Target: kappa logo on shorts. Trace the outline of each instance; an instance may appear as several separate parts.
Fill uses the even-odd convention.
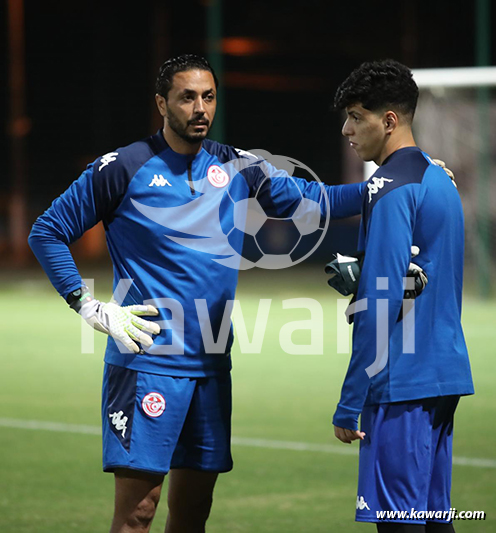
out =
[[[229,182],[230,178],[226,171],[217,165],[212,165],[208,168],[207,175],[208,180],[214,187],[219,188],[225,187]]]
[[[155,392],[151,392],[144,397],[142,401],[142,407],[144,412],[149,416],[155,418],[161,416],[164,411],[166,407],[166,403],[164,397],[159,393]]]
[[[109,418],[111,418],[111,423],[115,426],[116,430],[121,431],[122,438],[125,438],[125,436],[127,428],[126,423],[127,425],[128,418],[127,416],[123,416],[124,414],[122,410],[120,410],[120,411],[109,414]]]
[[[366,501],[365,501],[363,496],[357,496],[356,507],[357,510],[363,510],[365,509],[370,510],[370,509]]]

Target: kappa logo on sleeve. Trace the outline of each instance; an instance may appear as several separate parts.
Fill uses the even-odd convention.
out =
[[[235,148],[235,150],[239,155],[243,157],[247,157],[251,158],[258,159],[258,156],[255,154],[249,151],[244,150],[237,148]]]
[[[112,162],[115,161],[118,154],[117,152],[111,152],[102,156],[100,162],[102,163],[99,167],[99,171],[101,171],[104,167],[108,165]]]
[[[384,177],[373,177],[369,183],[367,185],[369,197],[369,204],[372,200],[372,195],[377,194],[379,190],[383,188],[385,186],[385,182],[390,182],[394,181],[392,179],[388,179]]]

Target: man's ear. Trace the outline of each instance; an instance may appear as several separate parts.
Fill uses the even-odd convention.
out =
[[[161,95],[156,93],[155,98],[157,106],[157,107],[160,113],[163,117],[167,116],[167,112],[166,99]]]
[[[383,121],[386,133],[392,133],[397,126],[398,126],[398,122],[399,122],[397,114],[393,111],[387,111],[384,115],[384,117]]]

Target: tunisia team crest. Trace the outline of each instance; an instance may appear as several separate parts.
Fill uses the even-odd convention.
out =
[[[222,168],[217,165],[211,165],[208,169],[207,176],[208,180],[214,187],[219,188],[225,187],[229,183],[230,179],[229,175]]]
[[[159,393],[155,392],[151,392],[144,397],[142,401],[142,407],[144,412],[149,416],[154,418],[159,416],[165,411],[166,403],[164,397]]]

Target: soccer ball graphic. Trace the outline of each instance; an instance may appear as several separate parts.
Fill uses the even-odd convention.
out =
[[[255,267],[270,269],[281,269],[297,264],[309,257],[322,241],[328,228],[330,217],[329,200],[324,186],[310,168],[294,159],[270,154],[259,150],[256,155],[238,150],[239,156],[220,167],[211,164],[206,178],[196,181],[198,195],[194,200],[183,204],[164,207],[147,206],[131,198],[134,208],[148,219],[168,229],[164,236],[175,243],[197,252],[209,254],[214,262],[234,270],[243,270]],[[256,180],[256,190],[252,188],[248,199],[246,176],[243,171],[250,168],[249,179]],[[251,239],[257,257],[252,257],[244,246]],[[312,183],[292,177],[295,171],[300,178],[309,178]],[[282,224],[285,228],[276,228]]]
[[[267,269],[282,269],[300,263],[312,254],[322,241],[328,228],[330,218],[328,200],[324,187],[318,178],[309,167],[294,159],[273,155],[263,151],[252,151],[250,155],[255,154],[258,158],[254,164],[259,164],[262,169],[266,169],[262,162],[267,161],[275,167],[286,171],[287,188],[293,197],[300,197],[294,212],[285,218],[269,215],[261,204],[265,181],[271,179],[265,170],[265,178],[260,184],[254,197],[235,201],[229,196],[233,204],[233,228],[229,233],[239,232],[243,234],[245,245],[239,266],[241,270],[256,267]],[[301,190],[293,176],[293,173],[308,176],[319,183],[318,201],[303,197]],[[325,221],[322,221],[321,212],[325,212]],[[245,253],[247,248],[252,249],[250,254]]]

